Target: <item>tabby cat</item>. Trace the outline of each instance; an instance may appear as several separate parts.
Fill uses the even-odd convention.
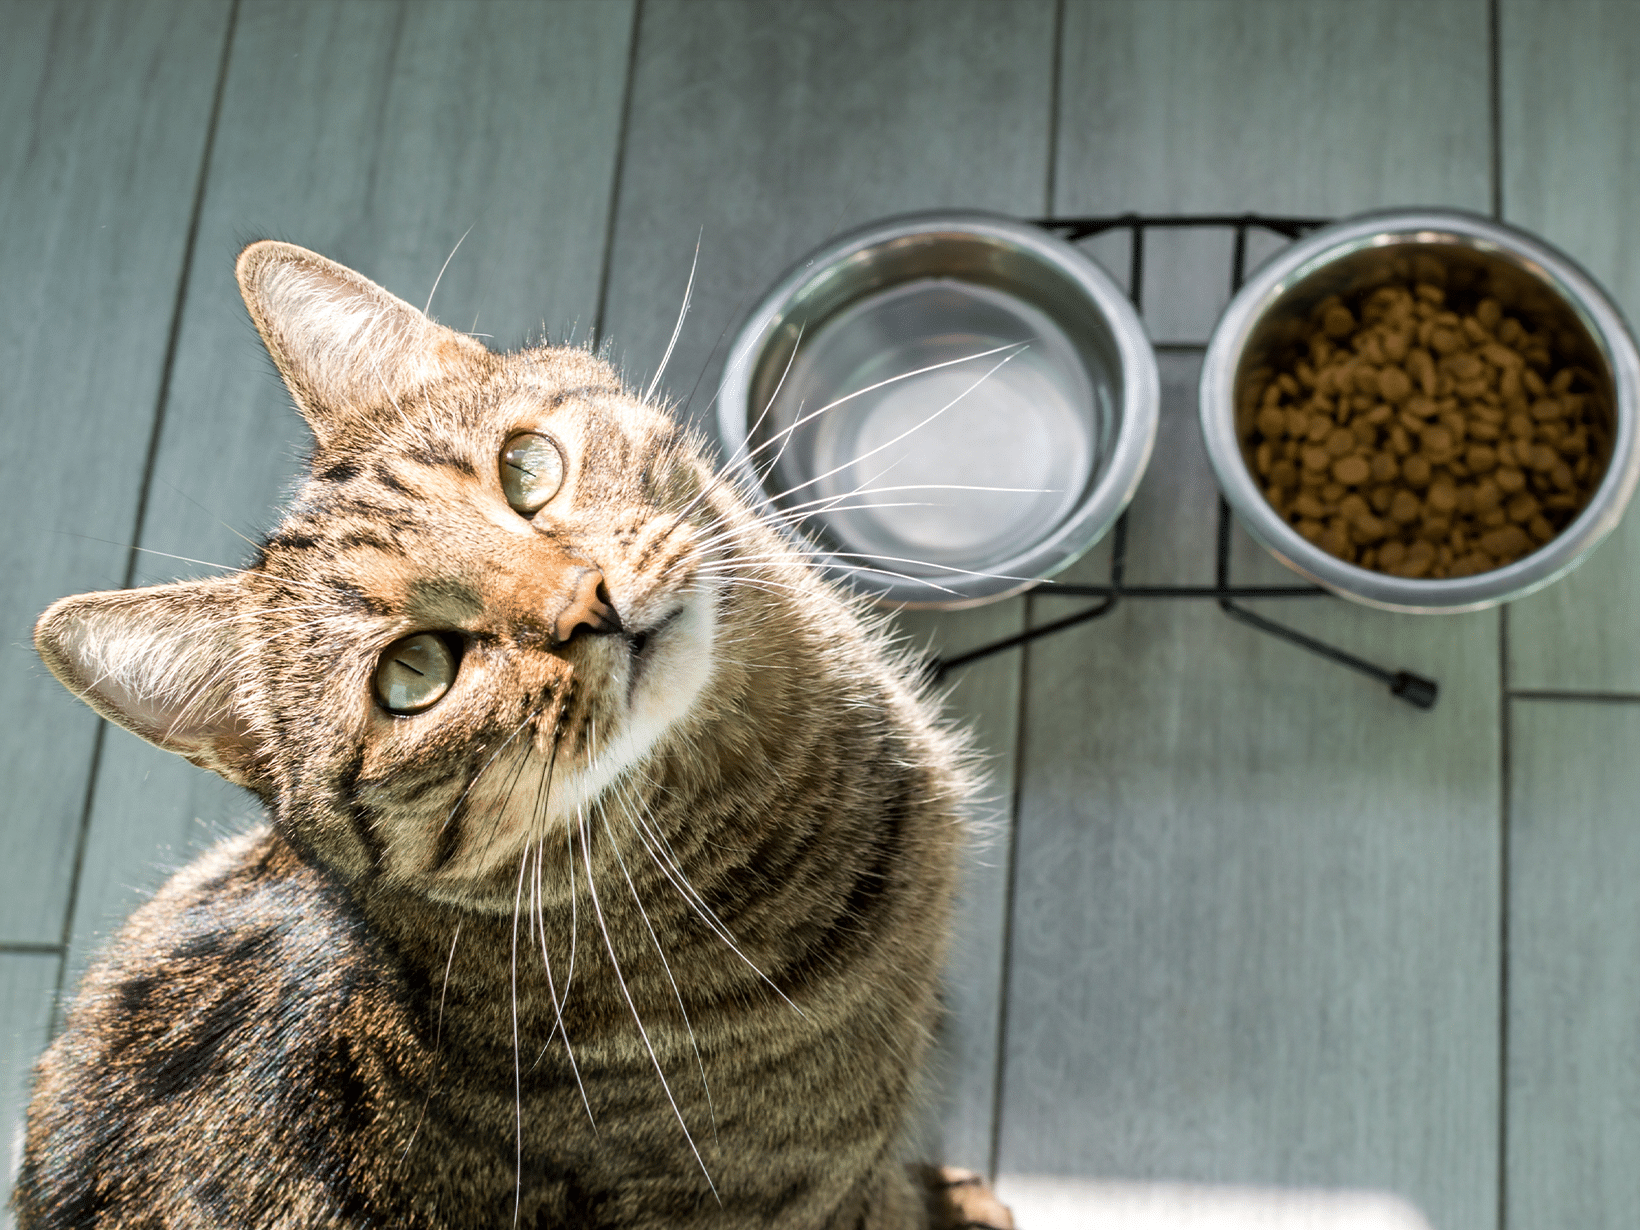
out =
[[[699,444],[585,349],[544,347],[497,355],[337,264],[286,243],[258,242],[239,256],[237,275],[254,323],[315,438],[309,475],[249,568],[222,577],[60,600],[39,619],[36,646],[57,678],[106,718],[247,788],[266,806],[267,825],[216,846],[140,908],[80,989],[62,1034],[40,1061],[15,1205],[24,1227],[908,1227],[1006,1222],[1007,1214],[971,1175],[905,1167],[902,1142],[932,1028],[967,786],[962,749],[879,634],[705,458]]]

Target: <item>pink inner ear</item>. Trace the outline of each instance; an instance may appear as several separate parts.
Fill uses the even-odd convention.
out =
[[[395,400],[446,375],[451,364],[485,351],[480,344],[432,322],[419,310],[351,270],[293,245],[266,241],[249,246],[240,256],[238,270],[242,292],[255,322],[301,409],[322,439],[329,424],[361,406],[379,404],[384,395]]]
[[[235,581],[202,581],[113,593],[88,594],[58,602],[41,617],[34,638],[44,660],[62,682],[104,716],[147,740],[240,780],[232,765],[249,763],[254,743],[248,724],[236,707],[237,637],[231,632],[239,595]]]

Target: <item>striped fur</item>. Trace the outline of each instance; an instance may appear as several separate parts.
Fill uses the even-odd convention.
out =
[[[964,1214],[904,1169],[901,1140],[932,1028],[966,784],[961,748],[854,605],[818,579],[782,532],[762,521],[664,412],[629,393],[606,363],[576,348],[493,354],[349,271],[287,244],[256,243],[241,256],[238,275],[252,316],[315,439],[310,475],[250,568],[224,578],[66,599],[42,615],[35,641],[51,670],[103,715],[255,792],[269,823],[206,854],[138,911],[82,988],[61,1035],[40,1063],[16,1205],[22,1226],[913,1227]],[[388,644],[427,630],[461,650],[454,685],[426,711],[395,717],[373,698],[372,675]],[[549,434],[566,458],[564,487],[532,518],[509,507],[497,476],[500,450],[520,430]],[[621,630],[555,635],[554,620],[595,568]]]

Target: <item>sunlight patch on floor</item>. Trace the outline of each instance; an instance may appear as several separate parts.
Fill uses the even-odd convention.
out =
[[[1302,1189],[1161,1182],[1148,1183],[1049,1176],[1003,1174],[994,1185],[998,1196],[1012,1208],[1019,1230],[1431,1230],[1427,1219],[1405,1199],[1389,1193],[1357,1190]]]

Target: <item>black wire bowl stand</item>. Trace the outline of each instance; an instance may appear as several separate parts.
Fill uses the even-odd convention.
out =
[[[1231,512],[1222,495],[1218,501],[1216,572],[1213,586],[1129,586],[1124,583],[1128,515],[1124,512],[1113,527],[1109,581],[1104,584],[1074,584],[1042,581],[1028,592],[1034,596],[1098,600],[1090,607],[949,657],[930,657],[925,664],[926,674],[939,681],[951,671],[987,657],[1106,616],[1124,599],[1214,600],[1228,617],[1358,672],[1386,686],[1393,695],[1418,709],[1433,709],[1439,693],[1438,682],[1407,670],[1389,670],[1236,604],[1241,599],[1305,599],[1334,596],[1320,586],[1235,586],[1230,581]],[[1331,220],[1259,215],[1129,215],[1038,219],[1036,224],[1073,243],[1110,231],[1127,230],[1131,235],[1129,296],[1136,309],[1141,309],[1145,233],[1150,229],[1216,228],[1233,230],[1231,293],[1238,292],[1244,281],[1249,230],[1257,228],[1294,241]]]

